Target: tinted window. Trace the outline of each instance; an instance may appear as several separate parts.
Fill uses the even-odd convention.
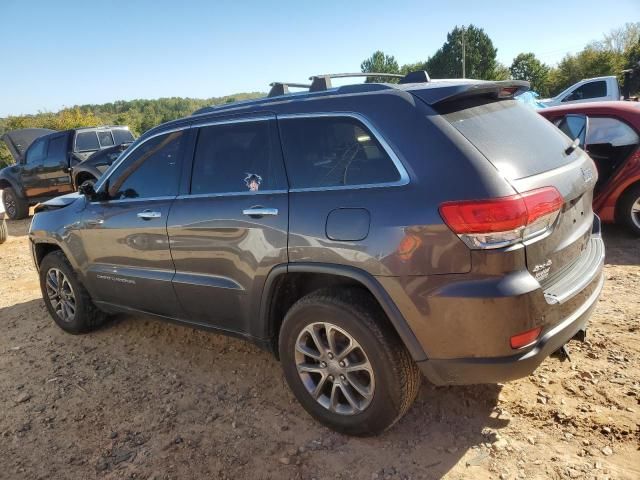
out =
[[[607,117],[589,117],[589,126],[586,141],[587,145],[602,144],[609,144],[613,147],[618,147],[623,146],[634,145],[639,142],[638,134],[629,126],[623,122],[613,118]]]
[[[133,151],[115,171],[109,179],[109,195],[111,199],[163,197],[178,195],[182,149],[184,132],[180,131],[159,136],[146,141]]]
[[[115,143],[117,145],[124,143],[128,143],[133,142],[134,139],[132,134],[129,130],[123,129],[113,129],[112,132]]]
[[[356,119],[344,117],[317,117],[315,118],[299,118],[285,119],[280,122],[284,153],[288,175],[292,188],[313,188],[388,183],[400,180],[400,175],[392,160],[371,132]]]
[[[569,95],[562,100],[567,101],[579,100],[603,97],[607,95],[606,81],[596,81],[587,83],[579,87],[575,90]]]
[[[275,125],[273,121],[256,121],[204,127],[199,130],[193,169],[191,189],[192,194],[244,192],[283,189],[286,185],[281,156],[278,151],[279,145],[275,144],[273,132]]]
[[[80,152],[84,151],[88,151],[97,150],[100,148],[97,137],[95,131],[91,131],[87,132],[81,132],[77,134],[76,139],[76,151]]]
[[[114,140],[112,136],[110,131],[98,131],[97,134],[99,141],[101,147],[113,146],[114,144]]]
[[[47,143],[46,139],[39,139],[32,144],[28,150],[26,158],[26,163],[31,164],[36,163],[42,161],[45,155],[45,150]]]
[[[67,160],[67,136],[59,136],[50,139],[48,144],[47,155],[45,161],[45,165],[61,165],[66,164]]]
[[[573,160],[572,156],[563,153],[571,142],[554,125],[532,109],[516,100],[505,100],[489,102],[481,99],[471,99],[466,101],[439,108],[445,118],[468,140],[508,179],[516,179],[557,168]]]

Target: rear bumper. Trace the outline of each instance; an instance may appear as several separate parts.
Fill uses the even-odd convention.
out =
[[[599,271],[596,287],[583,305],[571,315],[548,331],[532,346],[524,353],[506,357],[446,359],[442,360],[432,359],[417,363],[425,376],[433,383],[437,385],[444,385],[494,383],[502,382],[528,376],[541,364],[543,360],[560,348],[582,330],[586,330],[588,320],[596,304],[604,283],[604,274]]]

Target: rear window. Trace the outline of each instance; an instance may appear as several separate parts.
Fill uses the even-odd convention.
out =
[[[477,100],[470,100],[446,107],[446,111],[441,110],[443,117],[474,145],[506,178],[513,180],[526,177],[557,168],[570,162],[572,157],[564,152],[571,141],[549,121],[545,119],[534,110],[515,100],[507,100],[481,103]]]
[[[123,129],[113,129],[112,132],[115,143],[117,145],[124,143],[128,143],[133,142],[134,139],[132,134],[129,130]]]
[[[87,151],[99,150],[100,146],[98,142],[98,139],[95,131],[91,131],[87,132],[81,132],[77,134],[76,141],[76,151],[80,152]]]
[[[106,130],[108,131],[98,131],[97,133],[101,147],[113,146],[114,145],[114,141],[110,131]]]

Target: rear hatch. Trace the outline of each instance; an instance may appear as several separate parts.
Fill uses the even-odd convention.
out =
[[[28,128],[8,132],[1,136],[0,140],[4,141],[12,155],[16,163],[22,163],[27,149],[36,139],[45,135],[56,132],[55,130],[39,128]]]
[[[551,283],[576,262],[588,245],[593,223],[592,197],[597,175],[593,161],[579,148],[567,150],[573,142],[553,125],[529,107],[513,99],[500,100],[483,97],[468,98],[436,106],[443,117],[474,145],[512,186],[520,194],[544,187],[555,187],[562,196],[563,204],[553,227],[548,233],[525,242],[527,268],[543,287]]]

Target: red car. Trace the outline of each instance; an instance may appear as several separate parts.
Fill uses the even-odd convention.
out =
[[[552,122],[571,138],[580,138],[580,144],[593,159],[597,167],[599,176],[594,193],[593,208],[603,222],[613,222],[625,224],[636,234],[640,235],[640,106],[638,102],[610,101],[606,102],[582,103],[540,109],[539,113]]]

